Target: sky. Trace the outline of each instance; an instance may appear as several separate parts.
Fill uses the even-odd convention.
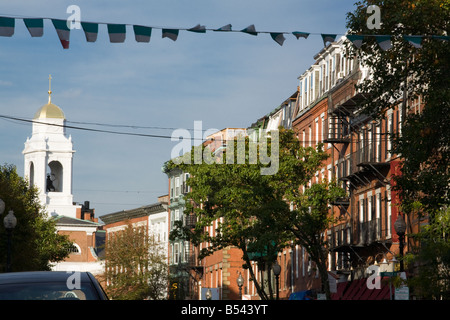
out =
[[[175,129],[193,129],[195,121],[201,121],[201,129],[246,128],[277,107],[297,90],[299,76],[314,63],[313,56],[324,47],[320,33],[345,34],[346,14],[354,10],[356,0],[188,0],[44,0],[40,1],[18,0],[12,1],[0,0],[0,16],[16,17],[15,34],[11,37],[0,37],[0,114],[31,120],[36,111],[48,101],[48,76],[52,76],[52,102],[64,111],[68,125],[95,129],[163,136],[151,137],[94,132],[67,128],[66,134],[71,135],[75,150],[73,166],[73,194],[75,202],[89,201],[97,217],[157,202],[157,198],[168,193],[168,180],[161,168],[179,142],[170,138]],[[97,42],[88,43],[82,30],[71,30],[69,50],[63,49],[50,20],[44,20],[44,36],[32,39],[21,19],[29,17],[67,19],[73,13],[66,10],[73,4],[80,8],[81,21],[128,24],[125,43],[110,43],[106,24],[100,24]],[[0,164],[14,164],[20,175],[24,175],[24,159],[22,153],[26,139],[31,136],[31,123],[0,119]],[[188,29],[198,24],[214,30],[230,23],[234,30],[241,30],[253,24],[257,31],[278,32],[302,31],[311,33],[308,39],[298,38],[291,34],[285,34],[285,41],[282,47],[265,32],[255,36],[240,32],[215,32],[197,33],[181,30],[176,42],[162,36],[161,28]],[[134,24],[154,27],[150,43],[136,43],[132,28]]]

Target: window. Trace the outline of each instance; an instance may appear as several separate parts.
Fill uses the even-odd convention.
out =
[[[180,244],[176,243],[174,245],[173,260],[174,264],[178,264],[180,262],[179,259],[179,245]]]
[[[175,177],[175,197],[178,197],[180,194],[180,177]]]
[[[69,254],[73,254],[80,255],[81,253],[81,248],[75,243],[73,243],[71,247],[68,250]]]

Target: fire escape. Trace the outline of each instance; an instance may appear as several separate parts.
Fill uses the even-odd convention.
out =
[[[381,235],[380,222],[375,219],[366,222],[360,223],[358,216],[359,204],[356,200],[355,190],[370,189],[375,179],[375,185],[386,185],[386,176],[389,171],[390,165],[382,156],[381,141],[381,129],[369,116],[359,112],[359,101],[365,98],[360,92],[341,104],[329,108],[328,113],[327,137],[323,142],[332,144],[338,155],[338,159],[333,159],[333,164],[337,160],[336,176],[348,193],[349,197],[335,202],[334,205],[340,208],[341,214],[347,215],[343,222],[332,227],[328,233],[329,242],[333,252],[337,252],[336,270],[349,270],[352,264],[363,262],[361,250],[366,249],[380,239]],[[374,213],[375,203],[371,200],[372,208],[367,208],[367,213]]]

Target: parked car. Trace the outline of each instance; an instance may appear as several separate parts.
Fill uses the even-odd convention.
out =
[[[89,272],[42,271],[36,271],[34,272],[22,272],[0,273],[0,300],[108,300],[107,296],[97,279]]]

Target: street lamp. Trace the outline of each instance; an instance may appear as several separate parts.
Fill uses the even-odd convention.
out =
[[[11,270],[11,252],[12,232],[14,228],[15,228],[17,224],[17,220],[14,214],[13,210],[9,210],[8,215],[6,215],[3,221],[5,229],[6,229],[7,233],[7,259],[6,272],[10,272]]]
[[[279,298],[279,276],[281,272],[281,267],[276,260],[272,267],[274,275],[275,275],[276,279],[276,300],[280,299]]]
[[[399,241],[400,261],[400,272],[404,272],[403,255],[403,250],[404,240],[406,229],[406,224],[402,215],[398,215],[397,219],[394,224],[394,228],[396,232],[399,237]]]
[[[237,279],[237,284],[239,288],[239,299],[242,300],[242,287],[244,283],[244,280],[242,276],[241,272],[239,272],[239,275]]]

